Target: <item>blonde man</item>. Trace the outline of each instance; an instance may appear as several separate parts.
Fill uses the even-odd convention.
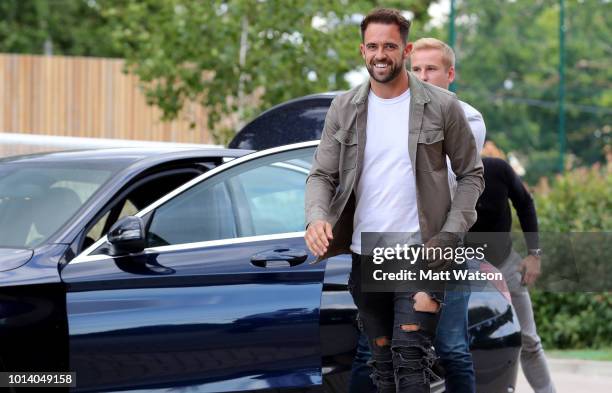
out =
[[[440,361],[446,372],[445,379],[446,390],[455,393],[475,393],[475,376],[472,358],[469,347],[468,324],[468,305],[470,292],[464,288],[455,291],[446,289],[444,304],[441,313],[435,343],[436,351],[440,357]],[[423,38],[414,42],[410,58],[411,70],[419,79],[444,89],[448,89],[455,77],[455,56],[453,50],[445,43],[434,38]],[[482,115],[474,108],[463,101],[459,101],[468,121],[479,155],[484,144],[486,129]],[[456,188],[456,176],[449,167],[448,173],[450,189],[453,195]]]
[[[537,217],[532,199],[511,167],[504,160],[488,158],[483,160],[485,171],[485,191],[479,199],[477,207],[478,219],[470,231],[483,233],[501,232],[494,244],[490,243],[485,254],[487,260],[497,266],[504,274],[512,296],[512,301],[522,329],[522,339],[521,364],[526,378],[536,393],[555,393],[555,388],[549,373],[540,339],[537,333],[529,294],[524,285],[533,284],[540,272],[540,252],[537,236]],[[471,392],[474,388],[468,384],[471,364],[467,339],[467,302],[469,294],[446,291],[445,303],[440,316],[435,344],[442,363],[446,370],[446,390],[452,392]],[[412,71],[422,80],[447,90],[455,77],[455,54],[447,44],[434,38],[423,38],[414,42],[410,58]],[[517,211],[531,253],[524,260],[512,249],[510,237],[511,224],[508,198],[512,201]],[[460,101],[473,133],[479,153],[483,146],[486,130],[481,114],[467,103]],[[459,312],[461,304],[465,304],[465,314]],[[454,181],[455,177],[449,170],[449,181]],[[458,328],[464,326],[466,330]]]
[[[414,42],[410,59],[412,72],[422,80],[447,90],[455,78],[455,55],[453,50],[444,42],[434,38],[422,38]],[[480,112],[470,105],[463,101],[459,101],[468,121],[473,135],[475,139],[477,149],[480,154],[484,145],[486,133],[486,127],[482,116]],[[452,195],[456,189],[456,177],[452,170],[449,170],[449,182]],[[452,167],[448,165],[449,169]]]
[[[418,76],[421,80],[443,88],[447,90],[455,78],[455,55],[452,49],[446,43],[434,38],[422,38],[414,42],[413,49],[410,58],[412,72]],[[475,140],[478,151],[480,154],[484,144],[486,133],[486,127],[482,116],[480,112],[468,104],[460,100],[461,105],[469,122],[471,130]]]

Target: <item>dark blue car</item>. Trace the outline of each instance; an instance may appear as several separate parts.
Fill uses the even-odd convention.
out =
[[[202,391],[243,391],[284,388],[321,388],[323,368],[330,372],[348,366],[355,343],[354,307],[346,290],[347,264],[338,264],[327,271],[330,295],[321,299],[327,264],[311,265],[303,243],[303,188],[314,146],[273,154],[254,154],[209,171],[224,160],[245,154],[243,150],[171,151],[129,149],[55,153],[4,159],[0,164],[1,271],[0,276],[0,338],[0,367],[5,371],[76,371],[78,391],[103,391],[141,388],[148,390],[185,387]],[[147,222],[145,248],[126,252],[107,243],[103,236],[118,218],[133,213],[195,175],[199,176],[140,214]]]
[[[351,260],[343,255],[313,266],[303,239],[304,184],[316,143],[304,143],[245,155],[246,151],[223,149],[182,150],[144,149],[123,149],[59,153],[0,160],[0,371],[76,371],[77,391],[179,391],[226,392],[249,391],[343,391],[356,343],[355,309],[346,286]],[[472,295],[470,321],[479,387],[484,392],[505,391],[514,384],[520,335],[513,311],[503,292],[495,290]]]

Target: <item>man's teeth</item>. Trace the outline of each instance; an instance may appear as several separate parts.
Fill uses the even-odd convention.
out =
[[[378,68],[386,68],[387,66],[387,64],[382,63],[379,63],[375,64],[375,67]]]

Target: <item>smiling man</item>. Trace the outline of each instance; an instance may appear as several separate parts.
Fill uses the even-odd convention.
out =
[[[368,258],[362,258],[361,233],[366,232],[393,232],[412,233],[415,244],[424,242],[426,247],[456,247],[461,234],[465,233],[476,219],[475,203],[483,188],[482,166],[469,125],[460,104],[452,93],[422,82],[404,68],[412,47],[408,40],[410,23],[395,9],[376,9],[367,15],[361,23],[361,53],[370,76],[367,82],[335,98],[328,111],[321,139],[306,186],[306,212],[307,228],[305,239],[310,250],[320,260],[342,253],[352,253],[353,263],[350,280],[351,293],[358,308],[360,319],[372,350],[373,379],[379,392],[429,392],[429,382],[434,356],[432,342],[438,317],[440,297],[435,293],[422,291],[362,292],[361,271]],[[447,155],[458,180],[455,195],[452,199],[447,176]],[[435,258],[427,262],[430,269],[447,270],[452,261]]]

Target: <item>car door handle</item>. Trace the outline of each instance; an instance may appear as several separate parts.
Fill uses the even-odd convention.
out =
[[[302,263],[307,259],[308,255],[305,250],[299,249],[280,248],[280,249],[267,250],[256,254],[251,257],[251,264],[255,266],[264,268],[269,267],[286,267],[287,263],[291,267],[296,266]]]

